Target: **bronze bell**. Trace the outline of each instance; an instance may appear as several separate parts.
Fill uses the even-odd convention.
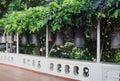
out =
[[[1,37],[1,43],[6,43],[6,37],[4,33]]]
[[[116,30],[112,33],[111,42],[111,48],[120,48],[120,30]]]
[[[48,37],[48,41],[51,42],[52,40],[51,32],[49,32]]]
[[[23,34],[22,37],[22,44],[26,44],[27,42],[27,38],[25,34]]]
[[[16,43],[17,39],[17,33],[16,33],[14,34],[13,35],[13,41],[15,41]]]
[[[37,44],[37,38],[36,34],[32,34],[32,44],[38,45]]]
[[[80,29],[76,31],[75,34],[74,45],[77,47],[84,47],[85,43],[85,39],[84,32]]]
[[[56,45],[60,45],[64,44],[64,41],[62,33],[59,31],[57,33],[56,39],[56,43],[55,41]]]
[[[7,39],[8,44],[9,43],[13,43],[13,38],[12,34],[8,34]]]

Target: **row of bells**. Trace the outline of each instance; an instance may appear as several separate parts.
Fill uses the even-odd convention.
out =
[[[32,34],[32,44],[33,44],[37,45],[38,41],[37,39],[37,35],[36,34]],[[21,40],[22,44],[25,44],[29,41],[27,41],[28,39],[27,35],[23,34],[22,37],[22,42]]]
[[[74,41],[74,45],[77,47],[84,47],[85,45],[85,37],[84,32],[80,31],[82,30],[77,30],[75,33]],[[111,40],[111,48],[120,48],[120,30],[116,30],[112,33]],[[62,34],[59,30],[57,33],[56,40],[56,45],[60,45],[64,44],[64,39]],[[97,38],[97,34],[96,30],[93,30],[91,33],[91,39],[96,39]]]
[[[75,32],[74,41],[74,45],[77,47],[84,47],[85,45],[85,36],[83,31],[79,29],[80,30],[76,30]],[[111,48],[120,48],[120,30],[116,30],[112,33],[111,38]],[[61,31],[58,31],[56,36],[56,40],[55,43],[57,46],[60,45],[64,44],[65,40],[64,42],[64,37]],[[92,30],[91,35],[91,39],[96,39],[97,35],[97,34],[96,30]],[[33,44],[37,44],[36,41],[37,43],[37,39],[34,33],[33,36],[33,40],[32,38]],[[24,36],[22,36],[22,43],[26,43],[26,37]],[[52,41],[51,34],[50,32],[49,34],[48,38],[49,36],[48,40],[51,41]]]
[[[84,47],[85,43],[85,39],[84,32],[83,34],[81,30],[77,30],[75,34],[75,42],[74,40],[75,46],[80,47]],[[65,40],[64,42],[64,38],[63,35],[61,31],[58,31],[56,35],[56,39],[55,44],[58,46],[64,44]],[[32,34],[32,43],[36,45],[38,44],[36,43],[38,43],[36,34]],[[22,36],[22,42],[21,40],[22,44],[28,43],[27,42],[27,37],[24,33]],[[49,33],[48,36],[48,41],[52,41],[51,33]]]
[[[84,47],[85,43],[85,37],[84,32],[81,31],[83,30],[78,29],[80,30],[76,30],[74,40],[74,45],[77,47]],[[65,41],[64,40],[62,32],[58,31],[56,36],[56,40],[55,43],[57,46],[60,45],[64,44]]]
[[[7,43],[12,43],[17,41],[17,37],[16,33],[13,37],[11,34],[7,36],[4,34],[2,35],[0,35],[0,43],[4,43],[9,42]]]

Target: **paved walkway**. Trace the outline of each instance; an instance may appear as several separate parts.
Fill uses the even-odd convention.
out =
[[[76,81],[74,80],[66,79],[54,76],[42,74],[36,72],[30,71],[23,69],[11,66],[0,64],[0,81]]]

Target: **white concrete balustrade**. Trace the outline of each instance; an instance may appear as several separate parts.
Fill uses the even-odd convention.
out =
[[[120,81],[120,65],[109,64],[105,64],[92,62],[84,62],[73,60],[60,59],[50,58],[43,57],[37,56],[31,56],[23,54],[4,53],[0,53],[0,63],[12,65],[28,69],[36,71],[45,73],[63,77],[70,78],[82,81]]]

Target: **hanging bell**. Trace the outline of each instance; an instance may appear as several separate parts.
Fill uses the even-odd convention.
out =
[[[37,38],[36,34],[32,34],[32,43],[36,45],[37,45]]]
[[[77,47],[84,47],[85,43],[85,39],[84,32],[83,31],[79,29],[79,31],[78,29],[75,33],[74,45]]]
[[[52,40],[51,32],[49,32],[48,37],[48,41],[51,42]]]
[[[90,36],[92,40],[96,40],[97,38],[97,30],[95,28],[91,30]]]
[[[0,42],[2,43],[6,43],[6,37],[4,33],[0,38]]]
[[[12,34],[11,34],[7,36],[7,39],[8,43],[13,43]]]
[[[14,37],[13,40],[14,41],[16,42],[17,40],[17,33],[15,33],[13,37]]]
[[[25,34],[23,34],[22,37],[22,44],[26,44],[27,43],[27,39]]]
[[[111,42],[111,48],[120,48],[120,30],[116,30],[112,33]]]
[[[56,39],[56,43],[55,41],[56,45],[60,45],[64,44],[64,41],[62,33],[59,31],[57,33]]]

